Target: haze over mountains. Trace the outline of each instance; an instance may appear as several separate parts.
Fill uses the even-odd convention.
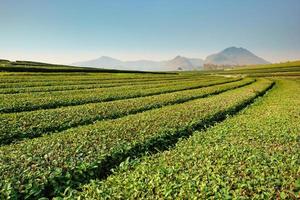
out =
[[[207,56],[205,60],[198,58],[189,58],[181,56],[177,56],[171,60],[161,61],[142,60],[130,61],[123,61],[113,58],[107,56],[103,56],[97,59],[74,63],[71,65],[86,67],[106,68],[113,69],[130,70],[153,71],[176,71],[180,70],[185,71],[202,70],[204,66],[214,65],[222,67],[227,66],[237,66],[244,65],[261,64],[265,64],[269,63],[269,62],[257,56],[251,52],[246,49],[242,48],[233,47],[229,47],[218,53]]]
[[[176,57],[170,60],[162,61],[140,60],[130,61],[124,61],[106,56],[102,56],[102,57],[92,60],[74,63],[72,65],[78,66],[89,67],[104,68],[115,69],[130,70],[153,71],[173,71],[182,70],[186,71],[195,70],[199,70],[203,67],[204,60],[195,58],[188,58],[180,56],[176,56]]]

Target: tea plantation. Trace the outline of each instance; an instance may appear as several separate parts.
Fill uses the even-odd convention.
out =
[[[159,73],[152,73],[128,71],[114,71],[53,65],[42,63],[21,61],[13,62],[0,60],[0,199],[239,199],[300,199],[300,69],[299,62],[274,65],[258,66],[218,71]]]

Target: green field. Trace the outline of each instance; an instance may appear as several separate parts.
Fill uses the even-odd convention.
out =
[[[95,73],[120,73],[118,72],[125,73],[135,73],[160,74],[166,74],[163,72],[147,72],[139,71],[121,70],[107,69],[103,69],[84,67],[80,67],[64,65],[53,64],[37,62],[29,61],[12,61],[0,59],[0,71],[7,72],[47,72],[51,73],[56,72],[60,73],[61,72],[79,72],[88,73],[86,72]]]
[[[294,61],[290,62],[278,63],[274,64],[262,65],[249,66],[237,67],[230,69],[221,70],[215,71],[210,71],[206,73],[210,74],[214,73],[231,75],[233,74],[237,74],[256,77],[272,77],[276,76],[279,77],[284,76],[282,77],[291,76],[300,76],[300,61]]]
[[[81,68],[24,61],[13,62],[0,60],[0,118],[0,199],[171,199],[300,199],[300,62],[262,66],[256,66],[220,71],[165,73],[151,73]]]

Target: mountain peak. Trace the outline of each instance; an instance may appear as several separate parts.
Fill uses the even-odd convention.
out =
[[[97,59],[99,60],[118,60],[111,57],[107,56],[106,56],[102,56]]]
[[[189,70],[193,70],[194,66],[193,65],[189,60],[189,59],[186,58],[179,55],[177,56],[171,60],[167,61],[166,64],[168,67],[173,68],[177,68],[174,70],[180,70],[184,69]]]
[[[101,56],[101,57],[98,58],[111,58],[113,57],[105,56]]]
[[[215,54],[213,54],[207,57],[205,61],[206,64],[223,65],[233,66],[237,65],[241,65],[260,64],[265,64],[270,63],[265,60],[257,56],[248,50],[244,48],[240,47],[236,47],[232,46],[232,47],[227,48],[220,52]]]
[[[244,48],[240,47],[233,47],[235,46],[227,48],[222,51],[221,52],[229,54],[236,54],[234,53],[243,54],[250,54],[254,55],[254,54],[250,52],[250,51]]]
[[[231,47],[226,48],[222,51],[234,51],[247,50],[241,47],[237,47],[233,46]]]
[[[173,58],[175,59],[185,59],[185,57],[178,55],[175,57]]]

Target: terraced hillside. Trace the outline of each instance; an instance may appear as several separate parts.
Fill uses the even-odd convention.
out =
[[[74,199],[205,199],[255,198],[262,199],[268,198],[295,199],[300,197],[300,152],[299,148],[300,118],[300,82],[297,76],[286,78],[277,78],[209,75],[202,73],[156,74],[140,73],[97,73],[83,72],[31,73],[1,72],[0,77],[0,199],[37,199],[41,198]]]
[[[255,77],[283,77],[292,76],[292,77],[296,76],[300,77],[300,61],[292,61],[290,62],[279,63],[273,64],[259,65],[249,66],[237,67],[230,69],[221,70],[217,70],[213,72],[207,72],[208,74],[212,74],[218,73],[216,74],[231,75],[235,75],[239,74],[245,76],[245,75]]]
[[[0,59],[0,73],[1,71],[8,72],[58,72],[90,72],[95,73],[99,72],[104,73],[102,72],[113,73],[136,73],[165,74],[162,72],[147,72],[139,71],[125,70],[103,69],[99,68],[83,67],[72,66],[56,64],[43,63],[39,62],[27,61],[12,61]]]

